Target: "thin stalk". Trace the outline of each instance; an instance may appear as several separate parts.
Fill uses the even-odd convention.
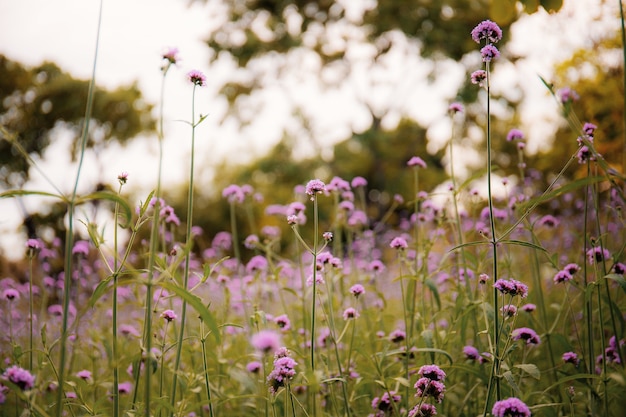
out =
[[[625,20],[624,15],[623,4],[622,0],[619,0],[619,4],[621,27],[621,35],[623,54],[623,88],[626,89],[626,31]],[[626,95],[624,95],[623,110],[623,134],[622,163],[622,173],[626,173]]]
[[[317,279],[317,268],[318,242],[318,230],[319,226],[318,213],[318,202],[317,193],[313,193],[314,223],[313,252],[312,250],[313,258],[313,273],[312,292],[311,315],[311,338],[310,363],[312,375],[315,375],[315,339],[316,305]],[[317,416],[317,408],[316,399],[314,396],[313,401],[313,415]]]
[[[196,126],[195,119],[195,93],[197,85],[194,83],[192,94],[192,112],[191,125],[192,129],[191,144],[190,167],[190,174],[188,194],[188,198],[185,251],[185,262],[183,280],[183,288],[187,289],[189,276],[191,248],[190,240],[193,238],[191,233],[193,218],[194,162],[195,157],[194,153],[195,147],[195,130]],[[187,301],[183,300],[181,311],[180,331],[177,345],[172,384],[172,392],[170,400],[171,403],[172,415],[175,408],[178,377],[178,373],[180,366],[182,347],[184,339],[187,305]]]
[[[119,204],[116,202],[114,210],[114,247],[113,284],[112,307],[112,349],[113,371],[113,390],[112,394],[113,400],[113,413],[114,417],[119,416],[119,380],[118,347],[118,313],[117,309],[118,299],[118,245],[118,228],[119,224],[118,220],[119,212]],[[118,191],[118,195],[121,192],[122,184],[120,180],[120,186]]]
[[[212,401],[211,391],[210,387],[209,378],[208,366],[206,356],[206,340],[208,336],[204,334],[204,325],[201,321],[201,340],[203,363],[205,389],[207,397],[210,417],[214,417],[214,413]]]
[[[63,413],[63,405],[65,393],[64,387],[65,381],[66,354],[68,334],[69,306],[72,283],[72,249],[74,241],[73,232],[73,226],[76,202],[78,191],[78,186],[84,160],[84,156],[89,133],[90,120],[93,108],[96,69],[100,38],[100,33],[102,17],[103,0],[101,0],[99,8],[97,29],[96,30],[96,43],[92,71],[92,76],[89,84],[85,116],[80,146],[79,160],[73,189],[68,206],[68,226],[66,230],[64,266],[63,316],[60,343],[60,354],[58,372],[58,388],[56,402],[57,406],[56,411],[56,416],[61,417]]]
[[[492,251],[493,265],[492,278],[495,283],[498,278],[498,266],[497,262],[498,258],[497,246],[498,242],[495,232],[495,220],[493,206],[492,183],[492,148],[491,125],[490,102],[490,79],[489,62],[486,62],[486,79],[487,101],[487,179],[489,219],[491,235],[490,240]],[[498,291],[494,286],[493,291],[493,305],[494,311],[493,336],[494,344],[493,364],[489,382],[484,414],[486,414],[491,398],[492,390],[495,382],[496,401],[499,401],[501,396],[500,383],[498,375],[500,367],[499,334],[498,301]]]
[[[31,373],[33,372],[33,309],[33,283],[32,285],[33,277],[33,250],[29,248],[29,368],[28,368]]]

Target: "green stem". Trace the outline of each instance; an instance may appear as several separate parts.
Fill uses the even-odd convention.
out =
[[[194,188],[193,184],[194,174],[194,166],[195,130],[196,126],[195,121],[195,98],[196,84],[194,84],[192,95],[192,115],[191,124],[192,130],[190,164],[190,174],[188,196],[185,254],[185,261],[183,281],[183,287],[186,291],[188,283],[190,264],[190,259],[192,248],[191,242],[192,236],[191,232],[193,220],[193,194]],[[172,392],[170,400],[171,404],[171,415],[173,416],[175,407],[178,376],[180,365],[182,349],[184,339],[187,305],[187,301],[183,300],[181,311],[180,331],[178,339],[172,384]]]
[[[64,266],[63,316],[60,343],[60,355],[58,371],[58,388],[56,402],[57,406],[56,411],[56,416],[61,417],[63,409],[65,390],[64,391],[68,332],[69,307],[72,282],[72,250],[74,241],[73,236],[73,225],[78,188],[89,131],[90,120],[93,107],[96,69],[100,38],[100,32],[102,17],[103,0],[101,0],[99,8],[98,21],[96,33],[96,43],[92,71],[92,76],[89,84],[85,116],[80,146],[79,160],[72,194],[69,201],[68,210],[68,226],[66,230]]]
[[[211,391],[210,387],[209,378],[208,366],[206,356],[206,341],[208,334],[205,337],[204,332],[204,326],[202,321],[201,323],[201,340],[203,363],[205,389],[207,397],[210,417],[214,417],[214,413],[212,401]]]

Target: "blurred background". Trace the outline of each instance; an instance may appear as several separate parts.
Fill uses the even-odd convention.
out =
[[[526,135],[525,164],[546,181],[565,164],[577,148],[576,137],[566,125],[540,75],[558,88],[571,87],[581,98],[573,105],[581,120],[597,124],[596,144],[609,163],[621,172],[624,146],[623,109],[623,59],[618,0],[241,0],[104,0],[96,72],[97,91],[84,170],[78,188],[82,194],[98,189],[117,189],[117,175],[126,170],[130,178],[123,192],[135,206],[156,187],[158,154],[157,123],[161,107],[164,115],[164,197],[182,218],[185,211],[190,149],[191,85],[186,78],[188,70],[201,70],[207,77],[207,86],[196,91],[195,114],[209,115],[196,131],[196,209],[194,221],[209,237],[228,226],[228,203],[220,194],[228,184],[250,184],[266,205],[287,204],[294,200],[294,187],[311,179],[366,177],[373,218],[388,209],[395,193],[410,199],[412,176],[406,172],[406,161],[416,154],[428,163],[419,186],[429,193],[446,186],[450,172],[450,157],[446,146],[455,131],[454,174],[480,190],[485,171],[485,91],[469,82],[469,75],[482,65],[478,46],[469,36],[474,25],[487,18],[497,21],[505,34],[498,46],[503,56],[493,65],[492,91],[497,175],[514,184],[519,181],[516,145],[505,140],[508,130],[518,128]],[[77,151],[96,46],[100,3],[95,0],[0,0],[0,190],[20,189],[71,192],[76,174]],[[0,200],[0,250],[4,259],[20,258],[27,237],[63,238],[65,207],[56,200],[27,197]],[[178,47],[180,62],[166,74],[164,101],[160,102],[163,52]],[[6,138],[14,134],[40,168],[36,170]],[[463,114],[450,118],[448,105],[456,101],[466,106]],[[98,207],[81,207],[78,217],[98,218]],[[275,224],[260,207],[256,209],[258,224]],[[571,178],[578,176],[576,167],[565,174]]]

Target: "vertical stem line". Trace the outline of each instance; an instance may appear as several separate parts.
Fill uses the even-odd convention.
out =
[[[72,268],[73,226],[78,186],[83,163],[86,146],[89,133],[89,124],[93,107],[95,84],[95,80],[102,16],[103,0],[99,4],[98,21],[96,32],[96,43],[92,71],[92,76],[89,85],[85,116],[83,127],[78,165],[72,194],[69,200],[68,209],[68,225],[66,231],[65,245],[64,272],[63,315],[60,344],[59,348],[60,352],[58,374],[58,388],[56,402],[57,407],[56,412],[57,417],[61,417],[64,406],[63,405],[65,393],[64,387],[65,381],[66,354],[68,334],[67,335],[68,323],[69,306],[72,283]]]

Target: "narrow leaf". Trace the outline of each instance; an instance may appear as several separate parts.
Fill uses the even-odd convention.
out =
[[[217,344],[221,344],[221,339],[219,329],[213,315],[197,296],[191,293],[185,289],[168,281],[164,281],[157,284],[174,293],[180,297],[196,310],[202,320],[209,328]]]

